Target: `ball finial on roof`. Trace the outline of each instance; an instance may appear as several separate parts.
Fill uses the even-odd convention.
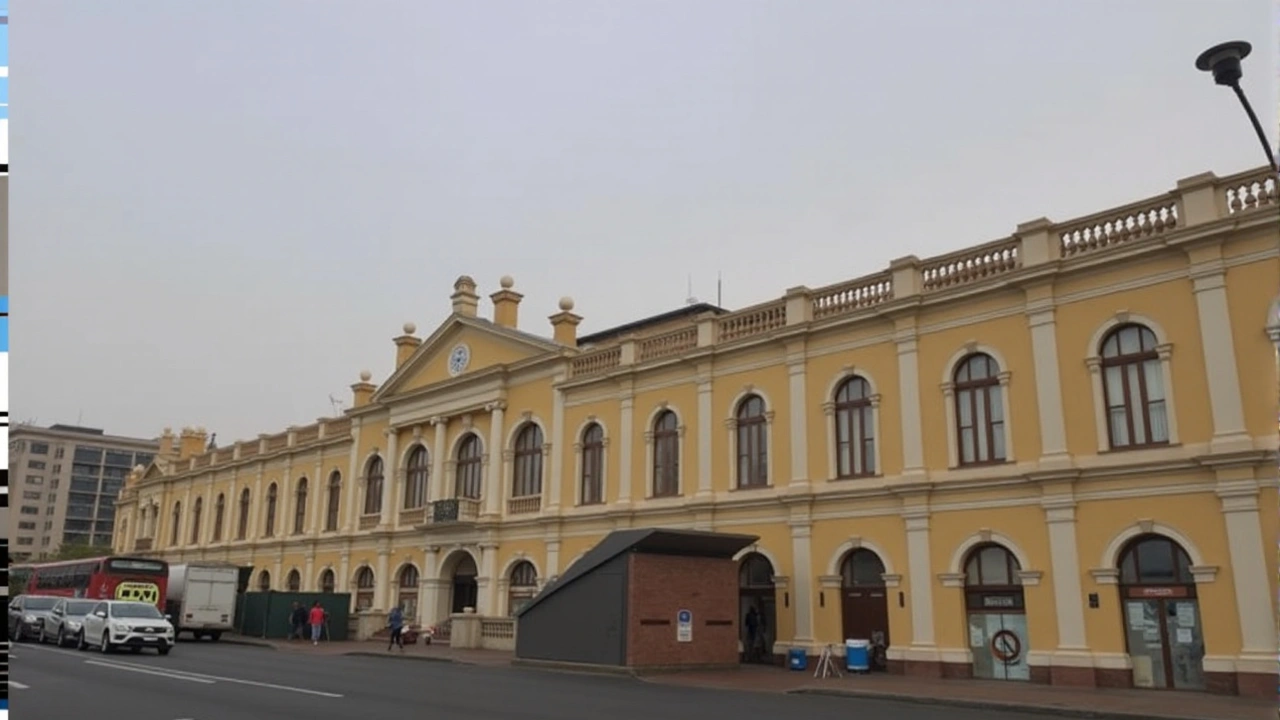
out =
[[[406,322],[403,326],[403,330],[404,334],[409,335],[413,335],[416,331],[416,325],[412,322]]]
[[[510,290],[514,285],[514,278],[510,275],[505,275],[500,278],[500,285],[502,289],[506,290]]]
[[[371,372],[368,370],[362,370],[359,375],[361,382],[368,382],[371,380],[372,376]]]
[[[565,296],[560,299],[558,305],[561,310],[567,312],[573,310],[575,304],[573,299],[569,296]]]

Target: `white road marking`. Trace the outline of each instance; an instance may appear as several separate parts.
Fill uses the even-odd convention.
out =
[[[206,679],[190,677],[177,676],[152,670],[127,667],[111,663],[92,660],[86,660],[85,664],[119,670],[168,678],[205,684],[215,684],[215,681]]]
[[[29,686],[22,683],[10,680],[8,684],[12,688],[24,690],[29,688]]]
[[[214,675],[181,670],[164,668],[152,665],[144,665],[112,660],[111,664],[122,669],[136,669],[179,679],[198,679],[210,681],[226,682],[264,688],[332,698],[341,698],[345,695],[276,684]]]

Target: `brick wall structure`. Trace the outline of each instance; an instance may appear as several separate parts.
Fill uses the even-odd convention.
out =
[[[728,559],[636,553],[629,558],[627,665],[633,667],[684,667],[736,665],[739,659],[738,642],[738,572],[736,563]],[[677,613],[681,608],[692,612],[692,642],[677,642]]]

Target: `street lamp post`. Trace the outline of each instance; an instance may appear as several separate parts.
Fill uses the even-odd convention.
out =
[[[1243,75],[1241,61],[1250,54],[1252,47],[1250,43],[1243,41],[1231,41],[1214,46],[1200,54],[1196,61],[1196,66],[1199,70],[1212,73],[1215,83],[1232,88],[1242,105],[1264,149],[1268,164],[1273,172],[1280,173],[1276,155],[1272,149],[1266,134],[1239,82]]]

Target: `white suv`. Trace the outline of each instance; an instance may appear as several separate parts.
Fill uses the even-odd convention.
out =
[[[91,645],[97,646],[104,654],[120,647],[127,647],[136,653],[145,647],[153,647],[162,655],[168,655],[174,645],[175,631],[167,616],[161,614],[154,604],[129,601],[101,601],[84,618],[77,640],[77,647],[84,651]]]

